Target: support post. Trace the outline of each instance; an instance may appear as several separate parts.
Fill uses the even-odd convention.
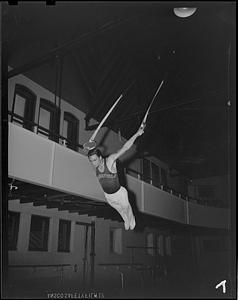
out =
[[[92,221],[91,224],[91,244],[90,261],[90,281],[91,287],[94,287],[95,269],[95,254],[96,256],[95,249],[95,221]]]

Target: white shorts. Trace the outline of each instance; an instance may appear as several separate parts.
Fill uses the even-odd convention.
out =
[[[128,199],[128,194],[127,190],[123,187],[121,186],[119,190],[115,193],[112,194],[108,194],[104,192],[106,199],[110,206],[111,206],[118,211],[125,223],[125,228],[127,231],[130,227],[130,229],[133,230],[136,224],[132,209]]]
[[[127,208],[129,204],[128,197],[128,193],[126,189],[122,186],[121,186],[119,190],[115,193],[111,194],[108,194],[104,192],[106,199],[111,206],[118,205],[119,205],[124,208]]]

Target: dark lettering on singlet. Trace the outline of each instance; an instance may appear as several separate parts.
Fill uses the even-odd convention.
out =
[[[110,194],[116,193],[120,188],[120,185],[118,175],[119,174],[110,172],[108,168],[106,163],[106,159],[104,159],[104,170],[102,173],[97,167],[96,171],[96,175],[105,193]]]

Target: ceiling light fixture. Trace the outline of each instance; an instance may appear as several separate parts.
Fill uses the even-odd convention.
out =
[[[179,8],[174,8],[174,12],[176,16],[183,18],[188,17],[192,15],[196,12],[197,8],[185,7],[177,7]]]

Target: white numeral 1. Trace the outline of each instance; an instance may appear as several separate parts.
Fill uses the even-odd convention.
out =
[[[226,288],[225,283],[226,285],[226,280],[221,281],[217,286],[216,284],[216,289],[220,287],[221,285],[223,288],[223,293],[227,292],[226,291]]]

